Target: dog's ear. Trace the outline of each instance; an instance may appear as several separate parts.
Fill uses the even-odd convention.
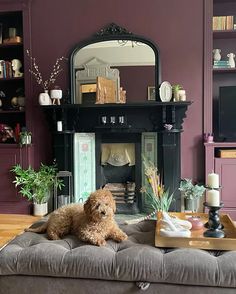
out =
[[[89,215],[91,212],[91,205],[89,197],[84,204],[84,211],[86,215]]]

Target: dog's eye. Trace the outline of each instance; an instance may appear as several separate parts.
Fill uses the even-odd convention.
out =
[[[98,204],[94,207],[97,209],[100,207],[100,204]]]

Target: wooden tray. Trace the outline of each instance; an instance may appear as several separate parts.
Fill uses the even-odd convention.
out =
[[[236,250],[236,227],[233,222],[229,215],[225,214],[221,214],[220,217],[221,222],[224,226],[224,231],[226,235],[225,238],[214,238],[204,237],[203,234],[206,228],[191,231],[191,237],[187,238],[188,237],[166,237],[160,236],[160,223],[157,221],[155,236],[155,247],[162,247],[195,248],[203,249],[224,250]],[[208,214],[202,213],[171,213],[169,214],[179,218],[187,220],[189,216],[196,216],[200,217],[204,224],[208,221]]]

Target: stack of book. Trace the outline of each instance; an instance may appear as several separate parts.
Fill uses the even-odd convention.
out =
[[[225,60],[221,60],[219,61],[214,61],[213,68],[218,68],[216,69],[221,68],[231,68],[231,67],[229,63],[230,62]]]
[[[10,61],[6,61],[2,60],[0,62],[0,78],[12,78],[13,76],[12,67],[12,63]]]
[[[231,15],[232,16],[214,16],[213,19],[213,30],[233,30],[234,28],[234,19],[235,17]]]

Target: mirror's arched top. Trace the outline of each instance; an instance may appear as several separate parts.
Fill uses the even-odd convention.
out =
[[[90,60],[94,58],[103,61],[113,67],[137,67],[137,70],[141,73],[143,68],[149,66],[153,67],[153,82],[148,85],[150,86],[154,86],[157,90],[161,82],[160,56],[159,49],[155,43],[148,39],[142,36],[136,35],[125,29],[113,23],[97,32],[92,38],[91,38],[79,43],[72,52],[70,57],[71,83],[72,102],[77,103],[76,95],[78,97],[78,88],[76,85],[76,71],[83,69]],[[158,91],[156,91],[156,100],[159,100]]]

